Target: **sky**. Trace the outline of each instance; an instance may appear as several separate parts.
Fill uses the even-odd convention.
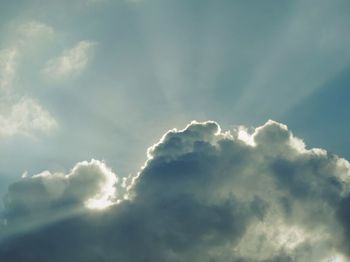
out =
[[[350,89],[350,2],[346,0],[243,1],[235,0],[96,0],[9,1],[0,0],[0,195],[3,200],[0,210],[0,261],[10,261],[310,261],[350,261],[350,163],[345,159],[350,159],[350,125],[348,120]],[[78,245],[85,252],[79,252],[69,245],[70,241]],[[68,244],[59,247],[61,241]]]

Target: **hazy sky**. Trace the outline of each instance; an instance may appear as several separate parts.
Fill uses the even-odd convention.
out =
[[[158,141],[165,132],[173,128],[182,129],[193,120],[202,121],[212,120],[218,122],[224,131],[246,126],[249,134],[270,119],[286,124],[293,133],[304,140],[308,148],[315,147],[324,148],[330,152],[350,159],[349,119],[350,105],[350,4],[349,0],[252,1],[218,0],[114,0],[10,1],[0,0],[0,195],[4,196],[9,185],[23,177],[30,177],[45,170],[66,174],[77,162],[93,159],[104,161],[119,177],[135,176],[147,158],[146,149]],[[125,255],[124,261],[142,261]],[[173,142],[168,147],[186,147]],[[175,257],[166,261],[179,261]]]
[[[325,147],[339,154],[350,157],[350,151],[343,147],[349,142],[346,115],[350,106],[346,102],[349,94],[347,73],[350,64],[349,3],[345,1],[125,1],[92,1],[77,0],[73,1],[3,1],[1,7],[1,61],[1,118],[0,163],[2,175],[20,176],[26,169],[30,174],[52,168],[66,168],[78,161],[92,158],[104,159],[124,175],[137,170],[143,161],[146,148],[152,144],[167,130],[174,127],[182,128],[191,120],[216,120],[229,129],[236,125],[258,126],[270,118],[290,125],[301,136],[314,146]],[[33,111],[26,114],[13,112],[21,102],[23,111]],[[41,109],[29,108],[33,106],[27,101],[32,101]]]

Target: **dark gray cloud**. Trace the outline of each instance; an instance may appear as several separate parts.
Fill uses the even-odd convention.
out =
[[[182,130],[172,130],[165,134],[160,141],[148,149],[148,160],[137,175],[120,180],[104,163],[96,160],[78,163],[69,174],[44,172],[33,177],[25,178],[11,185],[5,198],[5,210],[1,234],[0,261],[233,261],[237,262],[310,261],[349,261],[350,163],[321,149],[307,149],[301,139],[295,137],[284,125],[269,120],[265,125],[257,128],[250,134],[243,127],[231,132],[222,132],[216,122],[192,123]],[[102,205],[110,205],[107,209],[96,210]]]

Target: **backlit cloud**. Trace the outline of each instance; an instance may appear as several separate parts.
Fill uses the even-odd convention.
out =
[[[209,121],[203,123],[193,122],[182,130],[172,130],[166,133],[158,143],[148,149],[148,161],[136,176],[119,180],[105,164],[96,160],[78,163],[68,175],[46,172],[30,177],[26,177],[11,185],[5,198],[5,207],[3,233],[0,248],[0,259],[6,261],[212,261],[306,261],[349,261],[350,205],[350,165],[348,161],[321,149],[307,149],[302,140],[294,136],[285,125],[270,121],[250,133],[244,127],[230,132],[222,132],[217,123]],[[99,211],[93,210],[86,205],[88,200],[104,198],[118,204]],[[71,213],[72,207],[80,211]]]
[[[94,201],[105,201],[111,204],[116,200],[117,194],[121,193],[115,191],[115,187],[118,180],[116,176],[102,161],[92,160],[89,162],[85,161],[77,163],[73,169],[68,174],[58,173],[53,173],[46,171],[40,173],[29,178],[25,177],[18,182],[10,186],[4,202],[10,216],[19,212],[35,215],[48,208],[54,203],[58,205],[63,202],[66,205],[83,205],[90,208],[90,204]],[[25,191],[28,195],[22,193]]]

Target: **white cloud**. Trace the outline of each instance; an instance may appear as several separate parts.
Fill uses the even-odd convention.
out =
[[[35,20],[31,20],[18,25],[17,30],[20,35],[25,38],[29,38],[34,39],[32,38],[40,39],[42,42],[45,38],[47,39],[54,38],[52,37],[56,34],[55,33],[54,29],[50,26],[44,23]]]
[[[15,48],[10,48],[6,49],[0,50],[0,92],[2,88],[2,90],[6,90],[11,88],[11,85],[13,80],[15,76],[16,59],[18,55],[18,50]]]
[[[334,260],[349,261],[350,225],[350,165],[348,161],[321,150],[307,149],[301,139],[295,137],[285,125],[270,121],[250,132],[242,127],[230,133],[223,132],[215,122],[210,121],[202,123],[193,122],[182,130],[171,130],[164,135],[161,140],[148,150],[149,159],[136,176],[121,183],[107,166],[96,160],[78,163],[69,174],[44,172],[32,177],[26,177],[10,186],[5,200],[7,225],[3,231],[11,236],[11,241],[6,242],[6,233],[0,251],[0,260],[13,261],[18,253],[32,261],[120,261],[188,261],[279,262],[284,261],[313,262]],[[123,200],[100,213],[89,210],[116,202]],[[67,212],[73,205],[81,207],[78,213]],[[58,250],[54,257],[49,251],[51,246]],[[94,206],[89,206],[89,200],[95,200]],[[44,220],[45,228],[37,230]],[[112,199],[111,203],[102,204]]]
[[[72,48],[64,50],[62,54],[58,57],[52,59],[48,61],[43,71],[47,76],[51,78],[58,79],[69,76],[73,74],[76,74],[82,71],[87,65],[91,56],[92,49],[96,45],[94,42],[86,41],[81,41]]]
[[[27,56],[35,59],[35,57],[40,56],[43,52],[45,50],[52,47],[52,43],[59,35],[54,29],[54,28],[47,24],[40,21],[34,20],[16,21],[15,21],[7,25],[7,33],[3,37],[6,42],[5,46],[17,49],[23,57]]]
[[[8,111],[0,115],[0,137],[8,136],[12,136],[17,134],[30,135],[34,131],[47,132],[58,126],[56,122],[49,112],[43,109],[39,103],[35,99],[27,98],[23,97],[20,101],[14,104],[9,106]]]
[[[9,39],[8,48],[0,50],[0,128],[0,138],[11,136],[19,134],[31,136],[37,132],[45,133],[57,127],[57,123],[51,114],[44,109],[38,101],[25,95],[17,90],[14,80],[18,78],[18,69],[23,61],[19,59],[28,56],[36,57],[38,50],[48,43],[55,35],[54,29],[48,25],[38,21],[31,20],[19,24],[17,23],[10,28],[11,33],[7,38]]]

